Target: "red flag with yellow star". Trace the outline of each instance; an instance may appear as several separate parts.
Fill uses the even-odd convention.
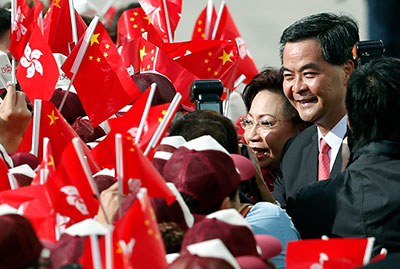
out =
[[[145,12],[154,26],[159,35],[164,42],[173,42],[175,30],[180,20],[182,7],[182,0],[138,0],[138,1]],[[170,33],[168,29],[168,28],[170,28]]]
[[[146,269],[150,267],[153,268],[167,268],[167,263],[165,257],[166,253],[162,237],[160,233],[154,211],[152,207],[147,194],[145,190],[141,189],[137,196],[136,200],[130,208],[120,220],[116,223],[113,236],[115,249],[114,254],[114,268],[125,268]]]
[[[236,66],[239,56],[236,44],[232,41],[214,40],[200,40],[196,41],[180,42],[163,45],[162,50],[165,52],[178,63],[186,68],[201,79],[221,79],[221,80],[226,88],[232,88],[235,76]]]
[[[101,165],[108,168],[115,168],[115,134],[119,133],[129,135],[134,142],[150,90],[148,88],[136,102],[132,106],[129,111],[122,116],[107,120],[111,129],[106,138],[97,145],[92,151],[92,153],[97,162]],[[169,103],[160,105],[152,106],[149,111],[143,130],[139,145],[142,151],[145,151],[158,126],[162,120],[168,108]]]
[[[103,25],[98,20],[96,16],[92,21],[84,36],[75,47],[65,62],[62,68],[67,76],[72,80],[85,111],[89,117],[91,124],[95,127],[125,106],[135,100],[142,94],[127,71],[119,54],[115,46]]]
[[[53,53],[60,53],[68,56],[75,44],[73,42],[73,31],[71,21],[70,11],[69,0],[53,0],[43,20],[43,27],[44,35]],[[77,32],[78,40],[86,32],[87,26],[79,14],[75,11],[76,28]]]
[[[75,137],[79,137],[57,109],[55,108],[54,104],[48,101],[42,101],[42,105],[40,121],[39,141],[39,145],[38,158],[41,162],[43,158],[43,137],[48,137],[49,138],[54,160],[56,164],[58,163],[63,150],[66,145]],[[32,135],[32,131],[33,119],[25,132],[22,142],[18,150],[20,152],[29,152],[31,149]]]
[[[181,93],[182,97],[182,104],[189,106],[193,105],[189,100],[189,90],[190,86],[194,80],[200,79],[183,66],[176,62],[161,49],[150,42],[140,37],[123,45],[121,51],[121,55],[125,64],[126,68],[130,68],[134,70],[134,73],[150,71],[155,71],[167,77],[173,84],[177,92]]]
[[[225,3],[222,13],[219,25],[214,39],[217,40],[234,40],[237,44],[239,51],[240,58],[237,72],[236,77],[237,78],[242,74],[246,76],[246,80],[243,82],[248,83],[257,73],[258,75],[258,70],[248,49],[246,44],[239,31]]]
[[[212,14],[209,32],[209,38],[205,38],[206,22],[207,10],[207,6],[206,6],[201,13],[195,23],[195,24],[192,35],[192,40],[207,40],[211,39],[211,36],[214,25],[217,18],[217,14],[216,13],[214,5],[213,7]]]
[[[140,8],[129,9],[123,13],[118,21],[118,26],[117,47],[126,43],[127,42],[136,38],[145,36],[145,38],[157,46],[162,46],[163,42],[161,38],[156,31],[150,21],[149,17],[144,13],[143,9],[139,7]]]
[[[31,185],[40,185],[41,171],[43,170],[47,171],[44,173],[48,174],[45,176],[49,177],[53,175],[55,170],[56,165],[54,159],[50,143],[48,143],[47,146],[47,151],[46,149],[47,154],[43,156],[42,161],[40,164],[39,168],[36,173],[36,176],[31,183]]]

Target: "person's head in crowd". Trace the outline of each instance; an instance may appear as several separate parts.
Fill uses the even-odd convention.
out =
[[[179,135],[183,137],[188,141],[204,135],[209,135],[211,136],[230,153],[238,153],[238,145],[237,134],[234,125],[230,119],[214,111],[204,110],[199,110],[185,114],[181,119],[180,119],[173,123],[169,131],[169,136],[175,136]]]
[[[350,124],[351,135],[349,138],[349,146],[353,148],[353,152],[359,148],[370,142],[387,140],[400,142],[400,121],[397,116],[400,112],[400,59],[388,57],[383,57],[362,66],[358,69],[354,71],[349,80],[346,98],[346,107]]]
[[[43,247],[38,238],[29,220],[22,216],[17,214],[8,214],[0,216],[0,231],[1,229],[0,238],[0,268],[26,268],[30,267],[35,268],[39,268],[39,261],[41,252]]]
[[[284,30],[280,40],[280,54],[284,78],[283,87],[285,95],[296,109],[303,120],[317,124],[324,136],[329,131],[342,119],[346,112],[344,102],[348,78],[356,66],[352,55],[352,48],[359,39],[358,28],[357,24],[351,17],[343,15],[337,15],[330,13],[319,13],[300,19]]]
[[[283,78],[282,73],[278,70],[274,68],[266,68],[254,77],[245,87],[243,93],[243,99],[248,111],[247,117],[241,119],[241,124],[244,129],[244,140],[252,149],[256,155],[259,161],[260,167],[275,172],[279,169],[280,156],[283,146],[288,139],[305,129],[309,124],[303,121],[295,109],[284,95],[282,86]]]
[[[168,254],[172,253],[176,253],[180,251],[182,243],[184,236],[184,232],[176,223],[172,222],[162,222],[164,223],[159,223],[158,226],[162,235],[165,248],[166,248],[166,253]]]
[[[12,56],[9,50],[10,38],[9,39],[11,24],[11,12],[4,8],[0,8],[0,50],[6,53],[11,60]]]
[[[236,154],[230,154],[214,139],[210,136],[202,136],[189,142],[178,148],[164,166],[162,174],[166,181],[174,183],[192,213],[204,215],[214,212],[220,209],[234,208],[239,209],[240,205],[238,187],[241,182],[249,179],[254,176],[255,170],[251,161],[243,156]]]

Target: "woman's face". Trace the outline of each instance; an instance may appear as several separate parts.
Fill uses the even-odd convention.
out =
[[[252,149],[259,161],[260,168],[268,169],[275,172],[278,170],[280,162],[280,154],[285,142],[291,137],[295,135],[300,131],[293,124],[285,114],[283,110],[285,102],[284,97],[278,94],[263,90],[258,93],[252,101],[250,110],[247,116],[246,125],[244,136],[246,142]]]

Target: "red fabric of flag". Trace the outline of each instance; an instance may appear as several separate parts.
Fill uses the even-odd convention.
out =
[[[72,142],[71,141],[65,148],[60,161],[56,168],[56,170],[52,177],[49,177],[45,185],[47,189],[54,208],[60,215],[71,217],[71,224],[79,222],[85,219],[94,217],[97,213],[99,205],[97,199],[93,196],[94,193],[86,176]]]
[[[239,55],[236,44],[232,41],[220,40],[200,40],[196,41],[180,42],[163,45],[162,50],[166,52],[168,55],[195,75],[202,79],[221,79],[225,87],[233,89],[236,71],[236,65],[239,59]]]
[[[147,269],[151,263],[151,268],[167,268],[167,265],[165,257],[166,253],[162,237],[160,233],[155,215],[148,197],[145,193],[142,197],[139,197],[142,193],[138,193],[138,197],[129,210],[125,214],[116,224],[113,237],[115,249],[114,250],[114,268],[124,268]]]
[[[115,46],[107,32],[101,23],[98,23],[91,37],[83,36],[86,38],[81,38],[79,42],[65,62],[62,69],[71,80],[74,74],[71,71],[81,47],[87,45],[87,49],[84,53],[82,60],[73,82],[85,111],[89,117],[91,124],[95,127],[125,106],[138,98],[141,93],[131,77],[129,75]]]
[[[207,19],[207,5],[200,14],[197,20],[196,20],[192,35],[192,40],[207,40],[211,39],[211,35],[214,27],[217,16],[215,9],[215,7],[213,6],[211,19],[209,32],[209,36],[207,39],[205,35]]]
[[[31,185],[38,185],[40,184],[41,172],[43,169],[47,171],[47,177],[49,177],[53,175],[54,174],[56,165],[54,159],[52,152],[50,143],[48,143],[47,146],[47,154],[44,156],[43,157],[38,170],[37,171],[36,176],[31,183]]]
[[[35,99],[41,99],[46,101],[50,100],[54,92],[54,89],[59,77],[59,72],[57,64],[48,45],[45,40],[38,26],[36,24],[24,51],[24,55],[20,58],[20,62],[17,68],[17,73],[16,75],[22,89],[33,104]]]
[[[216,33],[215,40],[233,40],[236,42],[239,49],[239,53],[240,57],[238,70],[237,73],[237,78],[242,74],[246,75],[246,80],[243,82],[248,83],[257,73],[258,75],[258,70],[256,66],[244,40],[240,34],[232,17],[226,5],[225,4],[223,10],[218,29]]]
[[[73,32],[71,23],[70,8],[68,0],[54,0],[51,4],[43,20],[43,27],[44,35],[53,53],[60,53],[68,56],[75,44],[73,42]],[[78,40],[86,32],[87,26],[79,14],[75,10],[75,17],[77,34]]]
[[[344,268],[357,268],[368,263],[371,253],[373,245],[373,239],[369,238],[334,238],[329,240],[321,239],[316,239],[304,240],[293,242],[289,242],[286,253],[286,268]]]
[[[189,88],[193,81],[198,79],[200,79],[187,69],[178,63],[152,43],[142,38],[138,38],[127,43],[122,47],[121,52],[126,68],[133,68],[135,73],[150,71],[155,71],[167,77],[173,84],[177,92],[182,93],[182,104],[189,106],[194,105],[189,100]]]
[[[8,168],[4,160],[0,157],[0,192],[2,191],[11,189],[8,177]]]
[[[145,12],[154,26],[159,35],[164,42],[169,42],[174,39],[174,33],[177,26],[179,22],[181,16],[182,4],[182,0],[138,0],[138,1]],[[167,21],[168,19],[171,31],[171,36],[168,34]]]
[[[149,19],[144,12],[142,8],[135,8],[127,10],[123,13],[118,21],[118,26],[117,47],[124,44],[129,41],[146,35],[148,40],[157,46],[160,46],[164,43],[151,23]]]

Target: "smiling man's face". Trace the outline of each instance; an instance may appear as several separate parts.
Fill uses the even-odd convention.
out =
[[[313,122],[325,129],[330,129],[345,115],[345,107],[344,102],[345,98],[347,81],[353,67],[349,61],[342,65],[331,65],[323,58],[319,41],[316,39],[308,39],[297,42],[292,42],[286,43],[283,53],[283,61],[284,79],[283,86],[285,95],[298,112],[301,118],[305,121]]]

